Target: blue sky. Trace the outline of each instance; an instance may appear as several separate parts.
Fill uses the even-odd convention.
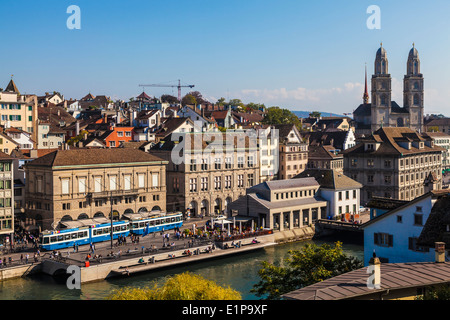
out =
[[[425,78],[425,112],[450,114],[447,110],[450,99],[449,53],[450,1],[382,1],[344,0],[340,1],[260,0],[140,0],[118,1],[88,0],[43,0],[39,1],[9,0],[4,2],[0,15],[0,24],[3,34],[0,55],[0,87],[5,87],[12,74],[20,90],[27,93],[42,94],[47,91],[60,91],[67,98],[80,98],[90,92],[96,95],[105,95],[126,100],[143,92],[138,84],[166,83],[175,85],[178,78],[185,84],[191,84],[212,102],[222,97],[279,106],[296,110],[317,110],[339,113],[352,112],[362,101],[365,62],[367,66],[370,80],[376,52],[382,42],[388,54],[390,72],[393,78],[393,99],[402,105],[403,77],[406,71],[406,61],[413,42],[419,51],[421,62],[421,70]],[[78,5],[81,10],[81,30],[69,30],[65,24],[70,15],[65,12],[70,5]],[[369,30],[365,24],[370,15],[365,12],[370,5],[378,5],[381,10],[381,30]],[[165,93],[177,95],[176,88],[145,88],[148,94],[158,96]]]

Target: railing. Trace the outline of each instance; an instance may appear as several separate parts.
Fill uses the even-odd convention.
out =
[[[273,230],[271,229],[269,230],[262,230],[251,232],[246,232],[228,236],[219,235],[221,236],[215,236],[215,241],[220,242],[230,241],[242,239],[246,239],[254,237],[266,235],[273,234]]]
[[[338,221],[332,220],[320,219],[316,221],[318,222],[316,223],[327,225],[341,227],[345,228],[349,228],[360,229],[361,224],[356,222],[348,222]]]

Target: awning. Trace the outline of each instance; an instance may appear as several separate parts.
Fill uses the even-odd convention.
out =
[[[215,224],[231,224],[234,222],[225,219],[222,219],[214,221]]]

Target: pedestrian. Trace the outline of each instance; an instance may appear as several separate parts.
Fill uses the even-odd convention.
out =
[[[23,264],[23,254],[21,254],[20,259],[21,264]]]
[[[25,257],[26,263],[27,264],[28,264],[29,254],[27,253]]]

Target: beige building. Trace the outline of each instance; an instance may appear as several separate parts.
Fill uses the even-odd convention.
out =
[[[442,153],[445,149],[435,146],[432,138],[425,138],[411,129],[403,127],[385,127],[379,129],[370,136],[360,140],[356,146],[344,151],[344,174],[364,185],[361,194],[361,204],[365,204],[374,196],[404,200],[412,200],[430,191],[442,188]]]
[[[274,128],[278,130],[279,146],[279,162],[278,177],[280,180],[289,179],[300,173],[306,169],[308,160],[308,140],[302,136],[294,124],[284,124],[282,125],[275,125]]]
[[[167,169],[167,206],[168,210],[187,212],[192,218],[200,215],[207,216],[226,212],[229,204],[241,196],[245,195],[245,189],[259,183],[259,154],[256,144],[249,143],[247,138],[242,145],[238,140],[228,141],[231,145],[227,145],[227,137],[237,137],[242,136],[243,132],[227,135],[218,132],[208,134],[200,133],[192,133],[180,134],[184,141],[183,145],[174,137],[170,136],[156,144],[149,152],[169,162]],[[213,137],[223,136],[223,142],[217,142]],[[179,154],[183,149],[181,158],[175,159],[175,155]]]
[[[21,95],[12,78],[7,87],[4,91],[0,91],[0,125],[7,127],[14,127],[32,134],[32,140],[36,142],[37,104],[37,97],[34,95]]]
[[[248,217],[256,222],[256,226],[280,231],[304,227],[314,223],[319,219],[326,219],[328,202],[318,196],[319,184],[312,176],[305,178],[298,178],[283,180],[266,181],[248,189],[245,196],[238,199],[230,205],[230,211],[235,212],[241,217]]]
[[[33,219],[37,225],[44,229],[50,229],[58,226],[58,222],[99,217],[109,217],[112,209],[114,219],[121,218],[124,213],[130,213],[157,210],[165,211],[166,207],[165,193],[166,189],[165,172],[167,163],[161,159],[152,155],[136,149],[113,148],[109,149],[83,149],[57,150],[39,158],[25,165],[26,179],[25,195],[26,199],[26,217]]]
[[[14,193],[13,162],[12,164],[13,159],[8,155],[0,151],[0,244],[6,244],[5,240],[8,236],[10,240],[14,230]]]

